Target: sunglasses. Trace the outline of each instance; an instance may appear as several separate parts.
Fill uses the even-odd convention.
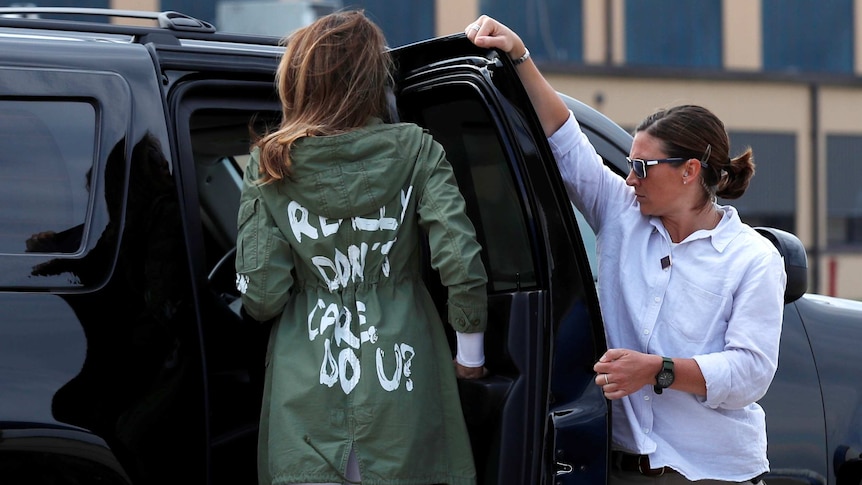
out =
[[[670,158],[651,160],[646,160],[626,157],[626,159],[630,168],[640,180],[647,177],[647,167],[650,166],[662,163],[679,163],[685,161],[685,158]]]
[[[679,163],[688,160],[688,158],[668,158],[651,160],[647,160],[625,157],[630,168],[640,180],[647,177],[647,167],[663,163]],[[704,154],[700,160],[701,166],[705,168],[708,166],[705,160],[708,160],[711,153],[711,145],[708,145]]]

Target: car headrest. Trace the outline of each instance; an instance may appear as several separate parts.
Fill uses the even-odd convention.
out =
[[[756,227],[756,231],[771,241],[783,257],[787,276],[784,302],[789,304],[801,297],[807,290],[808,271],[807,260],[807,254],[802,243],[795,235],[782,230],[766,227]]]

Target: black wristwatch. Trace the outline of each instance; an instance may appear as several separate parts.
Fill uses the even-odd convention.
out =
[[[654,386],[654,392],[657,394],[661,394],[665,388],[670,387],[674,381],[674,364],[672,359],[668,357],[663,357],[663,361],[662,368],[656,376],[656,383]]]

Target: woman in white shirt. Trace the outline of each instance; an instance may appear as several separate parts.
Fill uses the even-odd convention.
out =
[[[609,348],[595,365],[596,381],[612,404],[613,422],[611,483],[644,483],[662,476],[662,483],[697,481],[756,482],[769,470],[764,412],[756,401],[765,394],[777,368],[786,279],[783,262],[775,247],[740,219],[735,207],[717,205],[716,198],[735,199],[744,193],[755,170],[751,148],[731,159],[729,139],[723,124],[710,110],[689,104],[660,110],[646,118],[636,129],[629,159],[631,171],[624,180],[606,168],[569,110],[535,66],[521,38],[498,21],[483,15],[465,29],[466,36],[478,46],[497,48],[509,54],[532,101],[558,164],[569,195],[597,234],[598,288]]]

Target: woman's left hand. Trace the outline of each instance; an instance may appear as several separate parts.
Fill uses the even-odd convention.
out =
[[[455,366],[456,374],[457,378],[462,379],[478,379],[484,377],[488,374],[488,370],[484,366],[476,367],[470,367],[464,366],[453,360]]]
[[[594,370],[597,374],[595,384],[601,387],[607,399],[618,399],[633,393],[645,386],[655,384],[655,377],[661,366],[661,356],[647,354],[627,349],[609,349],[594,366]]]

